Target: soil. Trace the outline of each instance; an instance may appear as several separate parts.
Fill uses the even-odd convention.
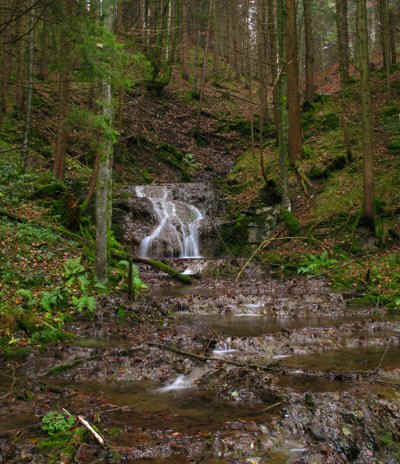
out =
[[[249,266],[237,282],[235,276],[243,263],[237,260],[209,260],[201,278],[190,286],[184,286],[141,264],[141,274],[152,290],[133,303],[124,297],[105,299],[94,319],[75,322],[67,328],[76,337],[66,342],[36,350],[20,361],[2,359],[0,382],[0,463],[94,462],[183,463],[229,464],[234,463],[398,463],[400,361],[399,322],[383,315],[375,308],[351,308],[342,295],[334,292],[323,280],[299,278],[283,281],[276,280],[254,266]],[[105,436],[106,448],[101,447],[89,432],[84,441],[78,441],[69,456],[58,449],[42,449],[46,434],[41,428],[41,418],[49,411],[63,409],[84,417]],[[184,269],[189,263],[175,259],[174,266]]]

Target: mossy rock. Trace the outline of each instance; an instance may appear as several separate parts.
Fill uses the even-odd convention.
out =
[[[191,181],[191,176],[188,170],[188,168],[185,162],[185,158],[183,153],[179,151],[174,147],[168,144],[163,144],[158,147],[156,154],[158,159],[173,168],[180,172],[183,181]]]
[[[289,233],[292,235],[297,235],[301,232],[301,228],[300,223],[296,217],[290,211],[286,210],[285,210],[281,212],[281,218],[287,228]]]
[[[243,215],[240,215],[232,222],[224,224],[220,227],[220,231],[222,239],[222,243],[224,250],[217,250],[216,255],[226,253],[227,251],[235,256],[243,256],[249,251],[248,234],[248,228],[251,221],[251,217]]]

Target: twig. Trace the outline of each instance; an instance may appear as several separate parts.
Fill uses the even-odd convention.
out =
[[[78,419],[81,424],[89,430],[100,445],[104,447],[105,445],[104,439],[103,438],[89,423],[89,422],[84,419],[83,416],[77,416]]]
[[[274,241],[278,236],[280,232],[279,230],[276,234],[269,238],[265,240],[259,245],[239,271],[235,279],[235,282],[237,282],[246,268],[255,256],[265,247]]]
[[[89,423],[83,416],[79,415],[80,416],[77,416],[78,421],[89,431],[90,431],[96,440],[104,447],[105,445],[104,439]],[[62,408],[63,412],[67,414],[68,416],[73,417],[73,416],[69,411],[64,408]]]
[[[389,348],[389,343],[387,343],[384,351],[376,368],[375,371],[376,372],[380,369],[384,359],[386,355]]]
[[[251,364],[246,364],[234,361],[221,358],[203,356],[190,352],[183,351],[169,345],[158,344],[156,343],[148,343],[148,345],[169,351],[177,354],[204,362],[211,361],[215,361],[221,363],[229,364],[238,367],[257,370],[260,369],[266,371],[271,371],[277,367],[278,363],[276,362],[265,365],[261,365],[253,363]]]

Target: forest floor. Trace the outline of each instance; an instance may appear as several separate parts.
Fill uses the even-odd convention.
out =
[[[86,462],[219,463],[399,463],[399,344],[397,314],[400,303],[400,273],[399,104],[384,98],[382,77],[376,72],[374,82],[376,157],[377,226],[375,236],[359,225],[362,191],[362,160],[359,147],[357,87],[348,108],[354,149],[351,158],[345,157],[338,113],[342,102],[334,95],[320,96],[303,116],[305,148],[299,167],[311,184],[302,184],[293,172],[290,177],[293,217],[282,220],[274,237],[266,241],[237,280],[238,273],[249,256],[210,261],[200,281],[186,288],[140,264],[140,279],[149,287],[136,302],[127,301],[125,261],[112,262],[110,279],[111,293],[91,278],[94,257],[93,226],[90,215],[79,217],[76,206],[85,196],[91,171],[86,167],[85,139],[72,130],[65,186],[55,183],[48,171],[51,162],[47,137],[51,123],[51,98],[39,88],[36,95],[42,102],[34,117],[36,164],[21,176],[15,150],[0,158],[0,364],[0,462],[15,463]],[[201,110],[183,83],[159,100],[139,93],[126,101],[120,140],[115,153],[115,193],[118,198],[127,185],[153,182],[210,181],[224,197],[226,220],[239,223],[263,198],[264,179],[260,171],[260,154],[262,149],[268,180],[278,183],[276,146],[267,129],[261,146],[251,148],[251,104],[244,89],[229,85],[209,87]],[[68,424],[68,416],[48,416],[50,411],[64,409],[87,418],[106,438],[106,448],[99,446],[85,426]],[[0,149],[10,149],[19,128],[18,123],[2,127]],[[400,92],[400,75],[393,75],[393,92]],[[112,250],[123,253],[116,241]]]

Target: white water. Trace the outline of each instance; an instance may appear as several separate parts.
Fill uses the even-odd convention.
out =
[[[156,256],[178,256],[181,258],[201,258],[199,243],[199,227],[203,217],[201,211],[193,205],[188,204],[181,201],[172,201],[170,198],[170,192],[167,186],[136,186],[136,196],[148,198],[151,202],[158,220],[158,224],[151,234],[144,238],[139,247],[138,255],[143,257]]]
[[[167,392],[177,390],[185,389],[189,388],[193,386],[193,382],[191,378],[181,375],[180,375],[171,383],[165,386],[158,389],[159,392]]]

